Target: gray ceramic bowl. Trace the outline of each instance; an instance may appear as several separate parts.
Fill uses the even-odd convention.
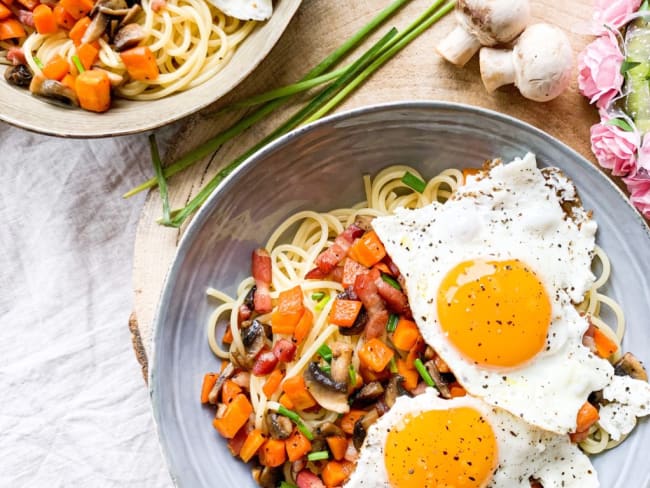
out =
[[[404,103],[366,108],[331,117],[287,135],[253,156],[228,178],[204,206],[186,231],[166,281],[155,324],[154,354],[149,383],[160,441],[174,481],[181,487],[236,486],[255,486],[247,466],[231,458],[225,443],[211,426],[214,410],[200,406],[199,397],[203,373],[218,367],[206,341],[205,324],[213,306],[206,298],[205,290],[209,285],[233,293],[238,282],[249,274],[251,250],[265,242],[274,227],[291,213],[303,209],[325,210],[358,202],[363,196],[361,175],[396,163],[410,163],[430,176],[449,166],[478,166],[487,158],[501,157],[506,160],[532,150],[542,165],[559,165],[577,184],[586,207],[593,209],[600,228],[597,241],[610,255],[614,269],[609,291],[622,303],[629,324],[624,344],[650,365],[650,283],[650,234],[647,225],[622,194],[601,172],[572,150],[547,135],[515,119],[471,107],[441,103]],[[644,422],[622,446],[594,459],[603,487],[650,487],[647,448],[650,443],[650,422]]]

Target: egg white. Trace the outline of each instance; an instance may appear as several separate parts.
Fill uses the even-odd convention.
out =
[[[581,342],[589,322],[576,311],[573,304],[581,301],[594,280],[591,264],[595,242],[596,224],[580,206],[574,207],[572,219],[567,217],[559,201],[578,202],[573,183],[556,172],[547,179],[537,167],[534,155],[528,154],[524,158],[492,168],[487,176],[470,177],[445,204],[436,203],[417,210],[399,209],[394,215],[376,218],[372,225],[404,277],[411,310],[424,338],[448,364],[466,390],[489,404],[503,408],[531,424],[556,433],[567,433],[575,430],[577,413],[589,394],[606,386],[613,376],[613,369],[609,362],[594,355]],[[437,321],[436,300],[439,284],[448,271],[461,262],[476,259],[498,260],[519,259],[534,271],[545,287],[552,303],[552,316],[545,349],[527,363],[516,368],[500,369],[484,367],[465,357],[450,343]]]
[[[469,396],[446,400],[441,399],[433,389],[428,389],[423,394],[413,398],[403,396],[398,398],[394,406],[368,429],[355,470],[344,488],[381,487],[391,487],[384,461],[384,447],[388,431],[394,426],[399,425],[408,414],[417,414],[425,411],[464,407],[470,407],[478,410],[491,426],[497,440],[498,464],[493,476],[487,487],[494,488],[530,488],[529,477],[539,479],[545,488],[595,488],[599,486],[597,475],[588,457],[565,435],[554,434],[529,425],[506,411],[486,404],[480,400]]]

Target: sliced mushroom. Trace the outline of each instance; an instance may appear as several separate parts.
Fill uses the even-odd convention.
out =
[[[268,415],[268,424],[270,433],[273,438],[278,439],[284,439],[288,438],[291,434],[293,427],[290,419],[286,417],[278,415],[274,412],[270,412]]]
[[[404,389],[403,384],[404,378],[400,375],[393,375],[389,381],[385,390],[384,401],[388,407],[388,408],[392,408],[398,396],[406,395],[410,396],[409,392]]]
[[[281,480],[282,473],[280,468],[272,468],[267,466],[265,467],[256,467],[252,469],[252,474],[253,478],[261,488],[274,488],[278,485]]]
[[[247,371],[240,371],[235,374],[231,378],[233,382],[242,388],[246,390],[250,390],[250,373]]]
[[[47,100],[59,105],[66,107],[79,106],[79,102],[75,93],[72,89],[55,80],[48,79],[41,75],[37,75],[33,77],[29,87],[30,92],[35,95],[43,97]]]
[[[116,73],[96,67],[92,68],[97,71],[104,71],[107,75],[108,78],[111,85],[111,87],[115,88],[120,86],[122,85],[124,81],[124,77]]]
[[[360,405],[368,405],[378,400],[384,393],[384,388],[379,381],[373,381],[366,384],[352,396],[352,403]]]
[[[347,384],[335,381],[332,377],[320,369],[317,362],[312,362],[304,374],[307,387],[310,392],[319,405],[328,410],[338,413],[345,413],[349,411],[349,405],[347,401]]]
[[[337,341],[330,345],[332,353],[331,375],[334,380],[338,382],[346,383],[349,375],[349,367],[351,363],[353,353],[353,349],[351,345],[340,341]]]
[[[11,84],[22,87],[28,87],[32,81],[33,75],[31,71],[27,65],[23,64],[17,64],[19,65],[8,67],[5,71],[4,76],[7,81]]]
[[[81,41],[83,43],[91,43],[98,40],[105,32],[108,26],[110,20],[108,16],[99,11],[95,15],[85,31]]]
[[[441,396],[448,399],[452,397],[447,383],[442,376],[435,364],[435,360],[430,360],[424,364],[427,370],[431,376]]]
[[[98,0],[94,5],[94,6],[90,13],[90,16],[93,17],[102,9],[106,9],[114,11],[117,10],[123,10],[125,11],[129,9],[128,4],[123,0]]]
[[[253,320],[250,325],[241,329],[241,338],[248,357],[253,358],[261,351],[265,344],[266,336],[264,326],[259,320]]]
[[[614,366],[615,368],[615,374],[619,376],[629,376],[633,378],[647,382],[648,378],[647,372],[641,362],[631,353],[627,351],[623,356]]]
[[[343,430],[335,424],[331,422],[326,422],[316,428],[316,435],[321,437],[340,436],[344,435]]]
[[[375,423],[378,420],[379,416],[378,412],[373,408],[366,414],[360,419],[355,422],[354,427],[353,434],[353,438],[352,436],[354,446],[356,449],[360,449],[367,434],[367,431],[371,425]]]
[[[229,363],[224,369],[219,376],[213,387],[210,392],[208,398],[209,403],[213,404],[217,403],[219,393],[226,379],[230,378],[234,372],[235,368],[233,364]]]
[[[136,21],[139,15],[142,10],[140,5],[136,4],[129,8],[127,12],[124,16],[121,22],[120,26],[125,26],[132,23]]]
[[[136,46],[145,39],[146,33],[141,25],[133,23],[120,28],[114,37],[113,43],[115,50],[119,52]]]

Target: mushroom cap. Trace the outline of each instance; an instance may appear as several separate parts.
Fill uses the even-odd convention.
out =
[[[531,16],[529,0],[457,0],[456,15],[459,23],[464,26],[466,30],[478,38],[482,46],[492,46],[502,43],[507,43],[515,39],[526,27],[530,21]]]
[[[561,29],[552,25],[542,23],[529,26],[520,37],[514,49],[513,56],[515,71],[515,84],[526,98],[541,102],[548,101],[560,95],[570,84],[573,65],[573,53],[569,39]]]

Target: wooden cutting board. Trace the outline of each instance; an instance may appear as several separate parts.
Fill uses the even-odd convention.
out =
[[[597,113],[578,92],[575,75],[569,90],[556,100],[543,104],[527,101],[512,87],[505,88],[492,95],[486,93],[480,80],[478,55],[461,70],[445,62],[435,53],[434,46],[455,24],[451,15],[432,27],[376,73],[337,109],[342,111],[370,104],[406,100],[443,100],[485,107],[519,118],[549,133],[570,146],[593,162],[589,141],[589,127],[598,120]],[[263,63],[237,88],[222,100],[186,120],[164,158],[169,163],[241,118],[242,113],[215,114],[219,108],[228,103],[256,93],[295,82],[388,4],[389,0],[305,0],[283,37]],[[135,297],[134,313],[130,322],[136,353],[146,375],[147,359],[150,352],[153,318],[164,279],[183,231],[160,226],[155,222],[162,212],[158,191],[151,191],[147,197],[138,226],[135,245],[133,278]],[[172,208],[183,206],[222,167],[275,128],[300,106],[299,99],[221,147],[213,154],[169,181]],[[535,21],[554,23],[564,29],[570,37],[576,56],[591,39],[581,34],[592,13],[592,0],[574,0],[563,2],[555,0],[530,0]],[[402,29],[430,5],[432,1],[414,0],[408,4],[355,53],[350,56],[355,57],[392,26]]]

